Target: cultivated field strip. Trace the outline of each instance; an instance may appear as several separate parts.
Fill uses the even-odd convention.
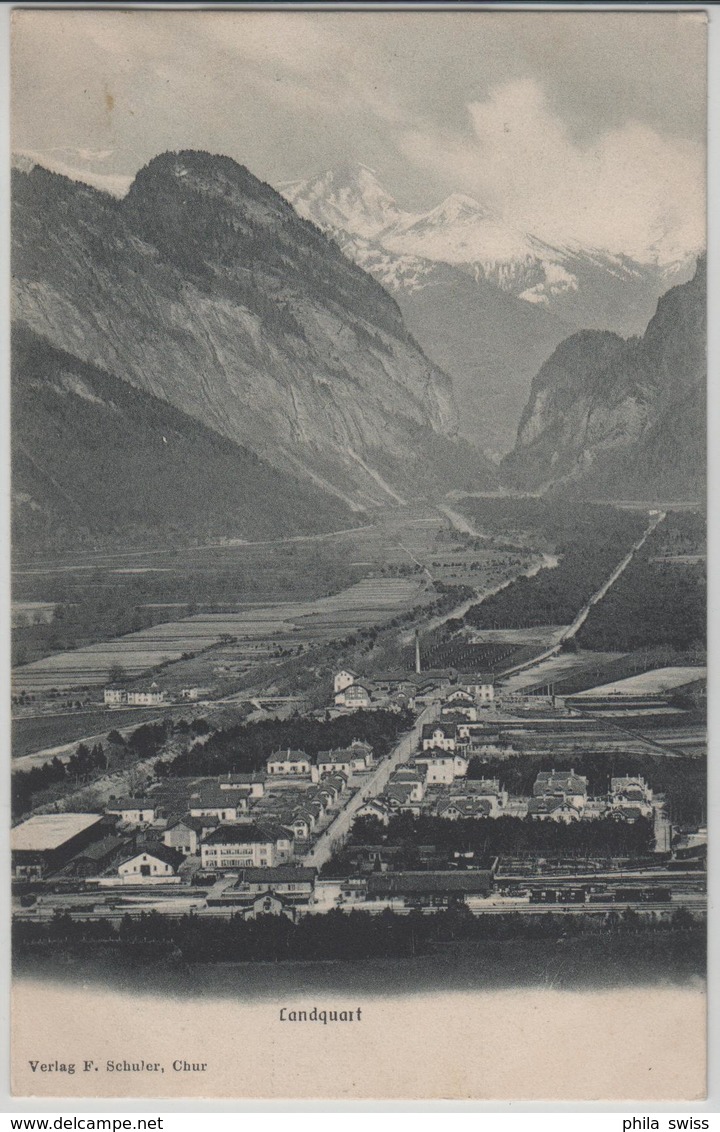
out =
[[[54,655],[13,670],[13,683],[16,690],[38,691],[48,689],[103,685],[106,681],[110,667],[119,664],[131,678],[161,664],[181,659],[184,654],[195,653],[219,644],[228,635],[251,646],[256,657],[281,644],[292,644],[340,638],[352,631],[389,619],[421,601],[422,586],[416,580],[396,579],[366,579],[335,595],[309,601],[272,604],[259,608],[254,606],[235,612],[204,614],[162,624],[106,642]]]

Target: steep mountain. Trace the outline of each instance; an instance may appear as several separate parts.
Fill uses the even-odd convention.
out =
[[[690,262],[640,265],[628,258],[570,243],[554,247],[509,225],[498,213],[465,194],[455,193],[426,213],[403,212],[370,170],[363,166],[342,168],[311,179],[278,186],[297,211],[331,234],[346,255],[371,273],[395,296],[406,322],[427,355],[451,375],[462,407],[460,431],[490,451],[505,452],[511,447],[533,375],[561,341],[576,329],[608,329],[624,335],[640,333],[650,317],[658,298],[671,283],[687,280],[692,270]]]
[[[225,537],[260,539],[327,531],[354,524],[354,516],[343,503],[310,483],[298,481],[163,401],[56,348],[23,325],[12,334],[12,511],[14,546],[17,553],[84,544],[94,546],[173,544]]]
[[[660,300],[643,336],[626,340],[608,332],[582,331],[564,341],[540,370],[532,384],[530,398],[521,419],[515,449],[503,462],[502,474],[512,486],[535,489],[549,488],[578,494],[620,498],[679,499],[698,498],[705,492],[706,264],[701,257],[692,280],[671,289]]]
[[[374,279],[348,260],[330,239],[298,215],[280,195],[231,159],[188,150],[160,155],[141,170],[122,201],[38,167],[13,173],[13,316],[63,351],[163,400],[281,470],[315,485],[355,510],[461,485],[494,483],[493,472],[476,451],[456,439],[456,410],[449,378],[426,357],[410,335],[395,302]]]

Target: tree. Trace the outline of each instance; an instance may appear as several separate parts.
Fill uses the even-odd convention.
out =
[[[127,674],[124,668],[120,664],[116,663],[110,667],[108,674],[108,682],[111,684],[121,683],[127,679]]]

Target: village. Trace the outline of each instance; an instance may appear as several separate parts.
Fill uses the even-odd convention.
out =
[[[517,911],[537,914],[549,908],[606,912],[619,902],[665,917],[681,908],[703,912],[705,836],[672,828],[665,800],[643,776],[626,771],[619,757],[606,791],[592,793],[587,775],[566,764],[534,773],[524,794],[508,787],[513,761],[531,752],[567,754],[598,742],[597,724],[554,697],[507,694],[492,674],[423,669],[416,637],[415,671],[376,674],[370,682],[345,667],[335,671],[326,714],[354,718],[380,710],[400,713],[412,723],[387,754],[379,755],[367,741],[355,737],[347,746],[309,753],[300,747],[274,750],[259,770],[210,776],[147,776],[128,797],[110,797],[99,812],[34,813],[11,831],[15,913],[21,919],[43,921],[62,911],[76,917],[113,919],[150,910],[171,915],[283,915],[292,920],[340,908],[373,911],[464,906],[475,913]],[[540,852],[524,833],[531,826]],[[163,694],[150,686],[147,696]]]

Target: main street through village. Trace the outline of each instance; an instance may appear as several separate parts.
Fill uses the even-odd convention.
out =
[[[342,844],[349,832],[357,811],[367,799],[382,793],[394,769],[409,758],[416,751],[424,724],[430,722],[435,718],[436,708],[434,704],[429,704],[419,716],[413,728],[403,735],[388,757],[381,762],[370,778],[353,796],[335,819],[322,834],[304,861],[305,866],[320,868],[330,859],[332,855]]]

